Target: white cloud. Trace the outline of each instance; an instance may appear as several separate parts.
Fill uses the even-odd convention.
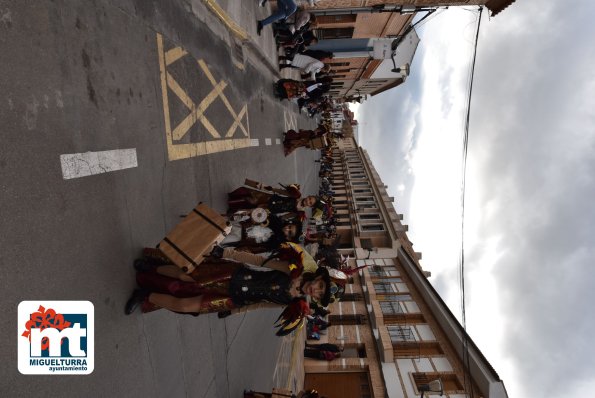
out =
[[[595,293],[590,285],[595,276],[591,258],[595,257],[595,209],[592,204],[595,193],[595,78],[593,64],[595,49],[591,39],[595,32],[590,16],[595,12],[595,4],[587,0],[579,0],[571,6],[553,2],[517,2],[495,18],[482,21],[472,114],[467,174],[465,226],[467,317],[468,331],[504,381],[510,396],[569,396],[593,389],[595,370],[595,357],[590,341],[595,319],[588,316]],[[412,65],[412,75],[405,85],[394,90],[408,91],[402,106],[416,110],[416,116],[398,124],[405,167],[379,173],[405,197],[410,193],[410,210],[405,212],[415,249],[423,252],[423,265],[433,272],[432,281],[455,314],[460,314],[458,268],[460,241],[460,165],[468,65],[474,33],[473,15],[466,10],[452,9],[427,23],[420,35],[422,41]],[[383,141],[383,146],[390,145],[388,130],[394,133],[394,126],[374,122],[377,132],[367,135]],[[375,163],[381,162],[382,152],[369,151]],[[526,380],[535,381],[529,389]],[[418,86],[410,84],[418,78]]]

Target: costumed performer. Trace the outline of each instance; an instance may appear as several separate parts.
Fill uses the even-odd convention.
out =
[[[224,249],[221,254],[221,259],[210,258],[201,263],[191,274],[186,274],[174,265],[163,265],[155,267],[149,262],[134,262],[137,269],[137,283],[140,288],[135,290],[126,304],[125,313],[131,315],[139,306],[143,312],[149,312],[163,308],[176,312],[189,314],[238,312],[265,307],[285,307],[277,321],[277,335],[281,336],[292,332],[310,312],[308,302],[311,300],[325,307],[330,302],[333,290],[337,291],[330,279],[329,272],[326,268],[318,267],[311,256],[298,245],[286,241],[271,257],[267,258],[250,253],[238,252],[231,248]]]

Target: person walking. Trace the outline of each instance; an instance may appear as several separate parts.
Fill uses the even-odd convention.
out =
[[[304,348],[304,357],[309,358],[320,360],[332,361],[332,360],[341,357],[341,351],[334,351],[314,349],[308,348]]]
[[[306,208],[314,206],[318,199],[316,196],[311,195],[301,198],[301,194],[297,188],[288,187],[286,194],[281,194],[277,191],[268,190],[268,191],[259,190],[251,187],[241,186],[228,194],[228,214],[232,214],[238,211],[257,208],[264,208],[271,213],[276,214],[293,213],[297,216],[302,216],[301,212]]]
[[[281,69],[289,67],[293,68],[297,68],[302,70],[304,74],[310,74],[311,80],[316,80],[316,74],[320,72],[324,73],[328,73],[331,69],[330,65],[326,65],[321,61],[315,58],[311,57],[307,55],[300,54],[296,54],[291,61],[285,57],[281,56],[279,58],[280,62],[279,67]]]
[[[343,346],[339,346],[335,344],[330,343],[326,343],[316,344],[306,343],[306,348],[314,350],[336,352],[334,353],[342,352],[344,348]]]
[[[277,0],[277,11],[272,14],[268,17],[263,20],[257,20],[257,33],[260,37],[263,27],[279,20],[286,18],[296,12],[297,6],[295,0]],[[264,5],[264,2],[261,2],[261,5]]]
[[[271,257],[266,258],[250,253],[238,252],[231,248],[224,249],[217,257],[206,260],[190,274],[185,273],[176,265],[155,265],[147,262],[135,262],[137,284],[141,288],[135,290],[126,304],[124,313],[131,314],[139,307],[145,313],[164,308],[174,312],[192,314],[238,312],[271,306],[285,309],[279,319],[277,336],[286,335],[298,326],[303,318],[310,313],[308,302],[311,300],[324,306],[328,305],[331,297],[331,282],[328,269],[317,266],[313,259],[300,247],[292,243],[286,242]]]
[[[285,132],[283,143],[285,156],[287,156],[300,147],[305,147],[311,149],[313,149],[311,145],[313,139],[320,137],[324,137],[327,133],[327,129],[323,126],[319,125],[315,130],[309,130],[299,129],[299,132],[292,129]]]

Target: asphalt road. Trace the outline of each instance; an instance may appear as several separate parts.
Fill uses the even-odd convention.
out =
[[[300,150],[285,159],[278,141],[286,128],[312,126],[313,122],[297,114],[295,105],[283,104],[272,97],[272,74],[265,68],[250,64],[246,55],[213,32],[193,14],[182,0],[0,1],[0,134],[3,143],[0,152],[0,301],[5,319],[0,325],[0,394],[4,397],[42,396],[47,397],[239,397],[244,388],[270,390],[279,342],[271,325],[277,314],[274,310],[219,319],[214,315],[195,318],[161,311],[125,317],[122,309],[135,283],[132,263],[144,246],[153,246],[200,200],[224,212],[226,194],[248,178],[274,183],[300,182],[306,192],[314,192],[317,186],[316,151]],[[17,305],[21,300],[90,300],[95,306],[95,371],[89,376],[24,376],[17,371]],[[134,149],[137,166],[65,180],[60,155]],[[84,166],[79,164],[72,173],[80,173]]]

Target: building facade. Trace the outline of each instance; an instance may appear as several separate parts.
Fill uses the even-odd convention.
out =
[[[394,38],[404,33],[409,26],[415,14],[385,13],[363,13],[324,15],[324,11],[317,8],[317,24],[316,33],[320,43],[312,48],[333,52],[334,57],[329,63],[332,68],[333,83],[330,93],[334,98],[342,98],[352,96],[374,95],[387,89],[398,86],[405,80],[405,76],[400,73],[391,72],[389,68],[380,65],[392,65],[391,59],[374,59],[373,54],[375,43],[384,40],[389,47]],[[415,47],[408,50],[404,57],[410,63],[419,40],[414,32]]]
[[[329,319],[331,325],[319,341],[333,343],[344,347],[343,355],[331,361],[306,359],[304,364],[306,388],[314,388],[329,398],[373,397],[378,398],[389,397],[408,398],[419,397],[423,388],[430,382],[439,379],[443,386],[445,396],[451,398],[477,397],[492,398],[507,398],[507,393],[498,375],[469,337],[429,282],[430,273],[423,270],[420,264],[421,253],[415,251],[407,236],[407,226],[402,223],[403,217],[395,211],[393,202],[366,152],[357,146],[356,141],[351,137],[340,140],[333,153],[332,189],[335,193],[334,207],[339,237],[338,245],[339,251],[352,257],[351,266],[367,265],[348,284],[342,301],[331,305]],[[425,396],[436,394],[425,392]]]
[[[336,9],[361,8],[387,6],[393,6],[395,5],[409,7],[428,7],[451,6],[461,6],[482,5],[489,9],[493,17],[498,14],[511,4],[516,0],[320,0],[315,2],[315,6],[311,9]]]
[[[334,81],[330,93],[333,97],[351,101],[366,95],[376,95],[400,85],[407,79],[407,73],[392,71],[412,62],[419,40],[417,33],[409,28],[417,12],[438,7],[484,5],[495,15],[515,1],[513,0],[385,0],[319,0],[314,7],[305,6],[317,16],[318,25],[316,32],[320,42],[312,48],[333,52],[335,56],[331,63]],[[394,55],[395,63],[390,58],[390,45],[393,39],[402,36],[403,38]]]

